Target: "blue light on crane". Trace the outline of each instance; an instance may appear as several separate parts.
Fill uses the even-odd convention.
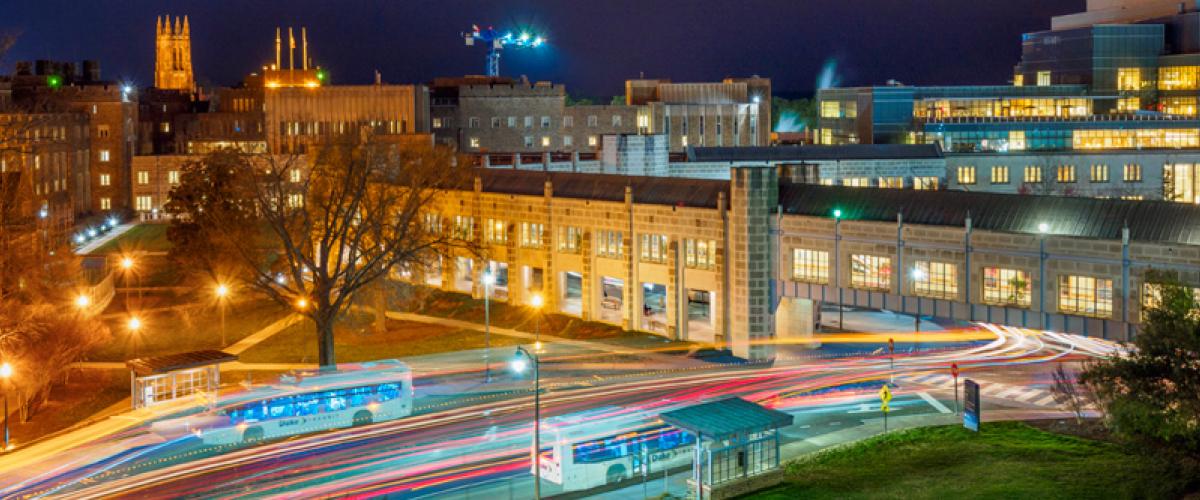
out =
[[[519,48],[535,48],[543,45],[548,41],[545,37],[524,31],[515,36],[511,31],[507,31],[502,34],[491,27],[482,30],[478,25],[472,25],[472,31],[463,34],[467,46],[473,46],[477,40],[488,46],[485,71],[487,76],[499,76],[499,63],[501,51],[506,47]]]

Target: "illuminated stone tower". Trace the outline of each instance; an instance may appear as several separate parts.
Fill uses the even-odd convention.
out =
[[[166,89],[186,91],[194,91],[194,82],[190,46],[190,31],[188,17],[184,16],[181,22],[179,17],[174,18],[174,24],[168,15],[165,20],[159,16],[156,25],[156,53],[155,86],[160,89]]]

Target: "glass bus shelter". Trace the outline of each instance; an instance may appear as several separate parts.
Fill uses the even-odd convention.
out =
[[[132,359],[125,362],[130,372],[132,408],[136,409],[150,406],[171,400],[196,395],[205,396],[210,403],[216,400],[215,396],[220,384],[219,364],[238,360],[238,356],[217,350],[204,350],[160,356]]]

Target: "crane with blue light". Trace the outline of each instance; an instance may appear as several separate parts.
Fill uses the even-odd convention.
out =
[[[466,46],[474,46],[477,40],[488,48],[486,59],[486,75],[492,77],[499,76],[499,66],[501,51],[506,48],[537,48],[546,43],[546,39],[542,36],[532,34],[523,31],[516,34],[510,31],[501,32],[490,26],[483,30],[477,25],[472,25],[472,30],[463,34]]]

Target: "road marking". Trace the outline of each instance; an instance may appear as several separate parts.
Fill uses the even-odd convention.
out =
[[[801,429],[807,429],[811,427],[811,425],[810,424],[806,424],[799,427]],[[531,461],[532,463],[532,460]]]
[[[948,414],[953,412],[949,409],[939,401],[931,396],[926,392],[921,391],[917,393],[920,397],[937,410],[941,413]]]
[[[878,411],[878,407],[869,404],[863,403],[865,404],[860,404],[858,410],[850,410],[846,412],[849,414],[866,413],[870,413]]]
[[[833,421],[835,422],[830,422],[830,424],[828,425],[835,426],[839,425],[842,423],[839,421]],[[532,460],[531,461],[532,463]]]
[[[981,389],[980,391],[981,395],[994,396],[1009,387],[1001,384],[991,384]]]
[[[1017,401],[1023,402],[1027,402],[1031,399],[1035,397],[1040,395],[1045,394],[1044,391],[1037,389],[1030,389],[1016,398]]]
[[[1000,398],[1008,398],[1024,390],[1024,388],[1020,387],[1010,387],[1005,390],[997,394],[995,397]]]

